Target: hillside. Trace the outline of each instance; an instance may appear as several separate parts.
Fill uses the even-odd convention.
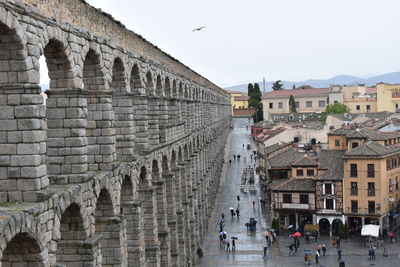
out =
[[[391,84],[400,83],[400,72],[394,72],[367,78],[361,78],[353,76],[347,75],[339,75],[326,80],[318,79],[311,79],[304,81],[282,81],[285,89],[291,89],[295,85],[296,87],[304,85],[309,85],[316,88],[321,88],[328,87],[332,85],[345,85],[364,84],[368,86],[372,86],[380,82],[390,83]],[[225,88],[225,89],[242,92],[247,92],[247,84],[238,85]],[[266,91],[272,90],[272,86],[273,82],[266,82]],[[262,90],[262,81],[258,82]]]

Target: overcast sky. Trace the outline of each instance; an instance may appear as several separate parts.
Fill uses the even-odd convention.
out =
[[[360,76],[367,76],[400,70],[400,0],[394,0],[173,0],[87,0],[90,4],[111,14],[128,28],[141,35],[197,72],[223,87],[263,80],[291,80],[298,81],[313,78],[329,78],[336,75],[345,74]],[[204,30],[194,32],[190,30],[202,26],[208,26]]]

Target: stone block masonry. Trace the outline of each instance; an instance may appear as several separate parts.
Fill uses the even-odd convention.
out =
[[[195,253],[204,234],[219,182],[225,144],[230,124],[230,96],[220,88],[123,26],[109,15],[97,10],[80,0],[26,0],[20,1],[2,0],[0,4],[0,266],[151,266],[160,267],[193,266],[197,259]],[[45,57],[50,79],[50,88],[46,105],[43,100],[39,83],[40,56]]]

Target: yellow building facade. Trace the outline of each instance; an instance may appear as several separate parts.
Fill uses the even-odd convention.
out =
[[[227,90],[226,91],[230,94],[231,98],[231,107],[232,115],[234,115],[234,109],[247,109],[248,107],[248,101],[249,97],[244,93],[235,91]]]
[[[377,111],[379,112],[386,111],[390,112],[394,112],[397,110],[396,109],[400,108],[400,84],[395,84],[379,83],[376,85],[377,89]]]

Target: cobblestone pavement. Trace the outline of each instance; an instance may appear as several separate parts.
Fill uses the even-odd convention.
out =
[[[255,150],[255,146],[250,136],[250,130],[246,129],[246,125],[251,125],[251,122],[247,119],[233,119],[233,128],[227,141],[225,166],[224,167],[221,189],[214,213],[211,219],[208,232],[205,236],[202,246],[204,253],[204,257],[198,266],[275,266],[271,252],[272,251],[268,251],[268,259],[263,260],[263,250],[264,240],[259,198],[258,194],[250,194],[240,193],[240,184],[242,171],[244,167],[250,165],[254,166],[255,162],[250,160],[250,153]],[[219,241],[219,222],[222,212],[225,213],[225,230],[230,241],[231,236],[239,237],[236,243],[236,251],[226,251]],[[253,216],[257,221],[257,230],[254,234],[246,230],[245,223]],[[240,218],[231,218],[229,207],[239,207],[240,213]],[[235,154],[240,154],[242,159],[234,161],[232,155]],[[247,142],[252,144],[250,151],[246,149]],[[240,202],[236,200],[236,195],[240,195]],[[252,200],[257,202],[253,209]],[[233,161],[229,165],[229,159]],[[256,176],[256,184],[258,184],[258,180]]]

